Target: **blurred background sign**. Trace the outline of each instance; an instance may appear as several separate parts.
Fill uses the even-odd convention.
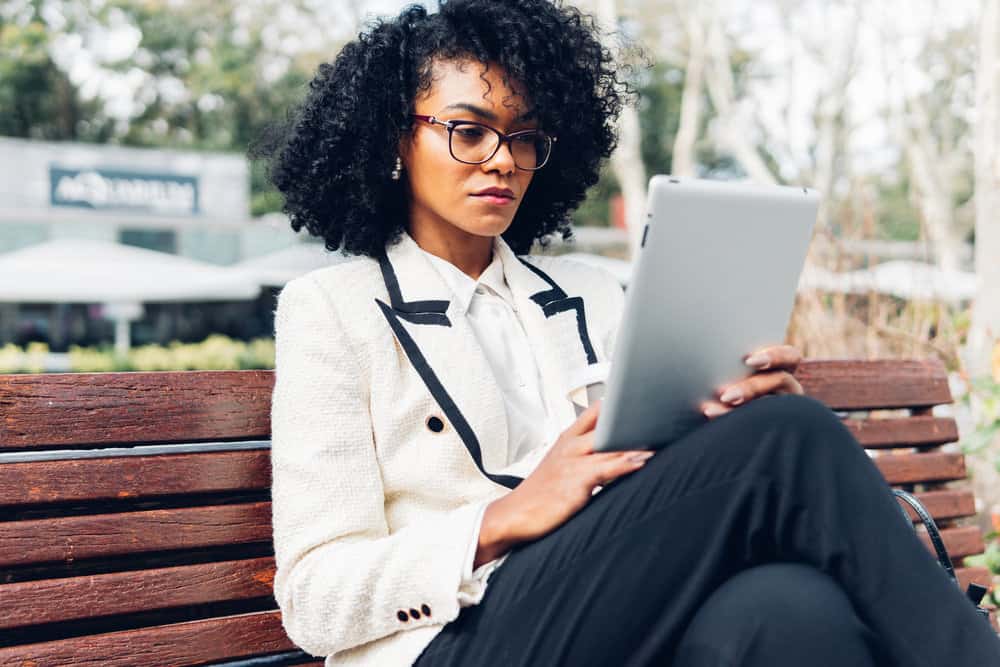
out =
[[[106,210],[110,209],[192,215],[198,213],[198,180],[194,177],[169,174],[157,174],[99,168],[73,169],[49,165],[50,201],[52,205]]]

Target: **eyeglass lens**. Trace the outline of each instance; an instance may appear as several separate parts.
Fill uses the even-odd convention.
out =
[[[481,126],[469,124],[463,124],[453,127],[451,134],[451,150],[454,157],[461,161],[477,163],[486,161],[497,151],[500,138],[497,133]],[[551,139],[540,132],[531,132],[517,135],[510,140],[511,153],[516,166],[523,169],[534,169],[544,164],[548,158],[551,147]]]

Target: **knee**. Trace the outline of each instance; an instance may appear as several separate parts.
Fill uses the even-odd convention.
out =
[[[778,562],[755,566],[741,572],[723,584],[731,613],[760,619],[763,623],[787,631],[800,626],[804,628],[828,621],[831,615],[841,615],[851,611],[851,606],[844,592],[832,578],[809,564]]]
[[[760,436],[777,436],[770,439],[778,441],[782,456],[797,448],[807,453],[822,453],[839,456],[857,456],[861,448],[836,413],[820,401],[810,396],[795,394],[781,394],[761,397],[732,412],[734,416],[745,410],[741,417],[745,421],[744,428]]]
[[[747,404],[748,413],[753,412],[753,418],[780,425],[785,428],[793,428],[807,431],[828,428],[833,424],[842,425],[841,421],[837,414],[823,403],[812,396],[799,394],[775,394],[761,397]]]
[[[795,645],[807,652],[826,647],[839,647],[853,655],[866,655],[877,649],[877,642],[868,627],[861,622],[844,590],[829,576],[808,564],[779,562],[761,565],[745,570],[726,581],[707,599],[695,615],[684,636],[684,643],[695,648],[712,642],[724,644],[736,653],[748,658],[751,653],[772,656],[796,652]],[[867,664],[860,662],[835,664]]]

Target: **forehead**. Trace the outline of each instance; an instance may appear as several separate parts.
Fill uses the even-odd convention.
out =
[[[484,64],[474,60],[440,60],[433,63],[430,68],[431,79],[429,89],[415,100],[416,110],[434,112],[454,103],[465,103],[489,110],[499,115],[520,115],[531,109],[524,87],[517,81],[512,79],[505,80],[506,72],[496,63]]]

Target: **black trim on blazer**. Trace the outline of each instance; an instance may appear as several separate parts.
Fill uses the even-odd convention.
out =
[[[378,299],[375,299],[405,353],[436,401],[456,430],[479,470],[492,481],[512,489],[520,483],[523,478],[510,475],[495,475],[488,472],[483,468],[481,449],[478,439],[462,413],[440,381],[415,342],[397,318],[410,319],[407,312],[401,312]],[[417,303],[436,303],[434,302],[413,302]]]
[[[445,314],[451,302],[445,300],[432,300],[407,302],[403,299],[396,274],[387,256],[381,255],[378,259],[383,278],[389,295],[392,308],[400,317],[417,324],[427,324],[451,327],[450,319]]]
[[[597,360],[587,329],[584,302],[580,296],[569,297],[546,273],[523,258],[518,256],[518,260],[539,277],[552,287],[552,289],[535,293],[530,298],[541,307],[547,318],[559,313],[571,310],[576,311],[578,333],[582,345],[586,353],[588,364],[595,364]]]

